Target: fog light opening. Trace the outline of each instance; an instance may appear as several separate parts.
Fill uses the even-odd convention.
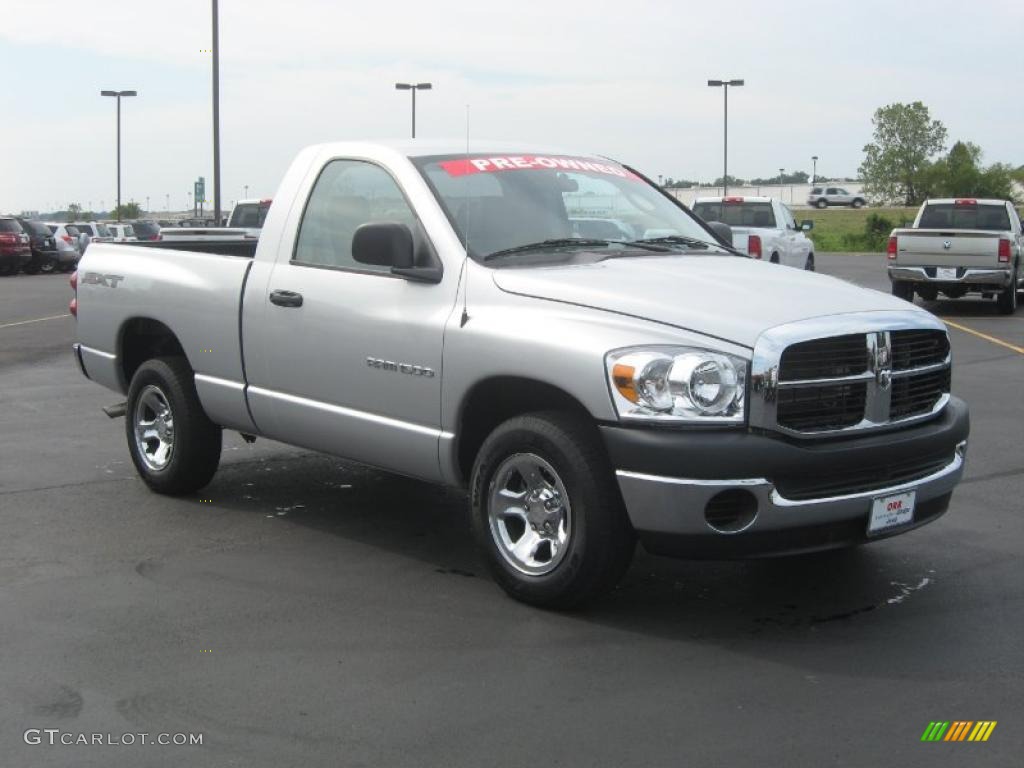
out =
[[[716,494],[707,502],[704,513],[707,525],[714,531],[725,534],[738,533],[752,525],[756,518],[758,510],[758,502],[753,493],[744,489],[729,489]]]

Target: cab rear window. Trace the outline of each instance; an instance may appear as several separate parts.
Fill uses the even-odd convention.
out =
[[[926,205],[918,227],[925,229],[967,229],[1001,231],[1009,231],[1011,227],[1006,205],[989,205],[983,204],[967,205],[948,203]]]
[[[742,226],[764,228],[774,228],[776,224],[771,204],[763,202],[757,203],[751,202],[737,203],[699,202],[694,205],[693,211],[704,220],[710,222],[721,222],[731,226]]]

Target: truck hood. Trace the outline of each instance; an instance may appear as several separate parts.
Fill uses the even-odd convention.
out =
[[[879,311],[919,311],[906,302],[875,290],[861,288],[836,278],[787,267],[730,256],[615,257],[594,263],[494,270],[493,279],[499,288],[508,293],[567,303],[641,318],[711,336],[752,348],[759,335],[768,328],[800,320],[843,313]]]

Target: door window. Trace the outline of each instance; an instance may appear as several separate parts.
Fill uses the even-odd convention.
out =
[[[315,184],[302,219],[292,261],[298,264],[331,267],[369,272],[390,273],[390,266],[361,264],[352,259],[352,239],[357,227],[370,222],[399,222],[413,229],[417,226],[416,218],[394,179],[379,166],[364,161],[336,160],[326,165]]]

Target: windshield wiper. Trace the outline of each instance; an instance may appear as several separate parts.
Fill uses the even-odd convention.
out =
[[[526,252],[577,246],[604,247],[609,245],[611,241],[596,239],[574,238],[559,238],[535,242],[496,251],[486,255],[483,260],[487,261],[509,255]]]
[[[670,249],[658,245],[653,242],[608,240],[583,238],[561,238],[557,239],[551,239],[500,250],[486,255],[483,260],[487,261],[505,256],[523,252],[579,246],[602,247],[617,245],[658,252],[668,252]]]
[[[706,241],[696,238],[680,235],[669,235],[667,236],[641,239],[636,241],[630,241],[629,245],[642,244],[654,244],[661,243],[681,245],[697,249],[704,249],[711,247],[725,250],[736,255],[746,255],[732,247],[724,244]]]

